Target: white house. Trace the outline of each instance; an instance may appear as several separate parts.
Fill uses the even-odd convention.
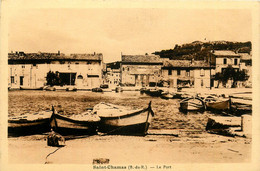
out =
[[[33,88],[42,87],[47,84],[46,77],[49,71],[56,73],[59,77],[61,81],[61,85],[71,85],[75,86],[80,89],[90,89],[95,87],[99,87],[102,82],[103,56],[102,54],[73,54],[67,55],[59,53],[32,53],[17,52],[13,53],[8,53],[8,61],[9,73],[8,86],[11,88],[15,88],[26,87]]]

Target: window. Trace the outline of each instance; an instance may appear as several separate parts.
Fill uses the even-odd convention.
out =
[[[204,86],[203,79],[201,79],[201,87],[203,87]]]
[[[37,66],[36,62],[35,64],[34,62],[33,66]]]
[[[238,59],[234,59],[234,65],[237,65],[238,63]]]
[[[14,83],[14,76],[11,76],[11,83]]]
[[[205,75],[205,73],[204,69],[201,69],[200,71],[200,75],[203,76]]]
[[[23,78],[25,77],[21,76],[20,77],[20,85],[23,85]]]
[[[25,68],[25,65],[22,65],[22,68]]]
[[[168,71],[168,75],[172,75],[172,70],[170,68]]]
[[[227,64],[227,59],[225,57],[223,60],[223,64]]]
[[[177,70],[177,75],[181,75],[181,70]]]
[[[186,76],[188,76],[189,78],[190,74],[190,70],[186,70]]]
[[[74,64],[78,65],[80,63],[77,62]]]

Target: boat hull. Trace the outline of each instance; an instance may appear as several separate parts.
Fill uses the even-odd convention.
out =
[[[20,87],[20,90],[43,90],[43,87],[38,87],[34,88],[28,87]]]
[[[70,135],[74,134],[81,135],[92,135],[97,134],[96,129],[97,131],[97,122],[82,121],[70,119],[71,118],[66,117],[56,114],[54,114],[51,119],[50,125],[55,131],[63,135]]]
[[[187,99],[186,99],[180,102],[180,110],[185,111],[203,111],[205,110],[205,106],[203,101],[199,99],[195,98],[189,98]]]
[[[151,123],[152,115],[150,107],[147,107],[149,108],[137,111],[136,111],[132,113],[120,116],[112,117],[114,116],[108,117],[100,116],[100,122],[98,127],[98,131],[103,133],[121,135],[136,135],[141,136],[146,135],[150,124]]]
[[[50,131],[50,123],[51,111],[48,111],[44,112],[40,113],[42,114],[36,115],[31,114],[14,117],[12,117],[8,119],[8,134],[12,136],[29,135],[40,133],[42,133]],[[31,117],[35,117],[35,120],[34,118],[32,119]]]
[[[228,110],[230,107],[230,100],[226,100],[224,101],[211,102],[207,102],[206,105],[207,109],[218,110]]]

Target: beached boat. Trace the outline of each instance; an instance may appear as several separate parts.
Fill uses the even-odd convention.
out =
[[[205,99],[206,108],[210,110],[229,110],[231,105],[231,100],[229,99],[220,98],[216,98],[212,96],[210,96],[206,98]]]
[[[97,128],[97,124],[100,120],[100,118],[96,115],[92,113],[92,109],[87,111],[80,114],[76,114],[71,116],[59,115],[61,114],[53,113],[53,116],[52,114],[51,119],[50,124],[54,131],[55,131],[63,135],[71,135],[75,134],[80,135],[92,135],[98,133],[96,132]]]
[[[103,92],[102,88],[94,88],[93,87],[92,92]]]
[[[185,111],[204,111],[205,109],[205,105],[204,101],[200,98],[196,97],[191,97],[193,98],[187,98],[181,101],[180,104],[180,110]]]
[[[20,87],[20,90],[43,90],[43,87]]]
[[[162,96],[161,95],[163,91],[163,90],[155,88],[151,89],[146,89],[144,92],[148,95],[156,97]]]
[[[162,93],[161,96],[162,99],[168,99],[166,100],[170,99],[173,99],[174,95],[171,93],[165,92],[167,93]]]
[[[151,102],[150,102],[147,108],[141,109],[132,109],[128,107],[115,105],[107,103],[100,103],[95,106],[94,106],[93,110],[100,118],[101,119],[98,127],[98,131],[102,133],[110,134],[123,135],[146,135],[148,129],[151,122],[152,116],[154,116],[154,114],[151,108]]]
[[[48,110],[50,111],[45,111],[37,112],[33,114],[26,114],[17,116],[9,117],[8,120],[8,130],[9,134],[14,135],[22,135],[40,133],[50,131],[50,118],[52,114],[52,111]]]

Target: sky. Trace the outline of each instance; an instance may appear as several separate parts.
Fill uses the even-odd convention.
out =
[[[113,62],[121,59],[121,53],[127,55],[143,54],[147,53],[150,54],[156,51],[173,48],[177,44],[190,43],[194,41],[215,41],[219,40],[234,41],[252,41],[252,20],[250,10],[242,9],[225,10],[207,9],[193,9],[149,8],[111,8],[67,9],[62,8],[58,9],[50,9],[52,8],[40,9],[23,9],[12,11],[9,15],[8,51],[40,52],[58,52],[59,49],[64,54],[77,53],[103,53],[104,58],[104,62]]]

